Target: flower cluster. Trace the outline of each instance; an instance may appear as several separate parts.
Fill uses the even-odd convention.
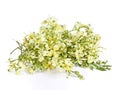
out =
[[[23,69],[25,69],[27,72],[32,73],[40,71],[51,70],[55,69],[64,71],[68,73],[69,75],[73,73],[73,74],[77,75],[81,80],[83,77],[78,71],[74,71],[73,68],[73,67],[78,66],[84,68],[96,69],[105,71],[110,69],[110,65],[106,65],[106,62],[104,61],[100,61],[99,58],[100,47],[99,45],[100,37],[98,34],[94,34],[90,25],[81,24],[80,22],[76,22],[72,30],[67,30],[65,25],[58,24],[55,18],[51,18],[51,17],[42,22],[39,32],[33,32],[26,36],[24,38],[22,43],[17,42],[19,46],[17,47],[21,52],[17,59],[9,58],[9,71],[13,70],[17,72],[19,72]]]

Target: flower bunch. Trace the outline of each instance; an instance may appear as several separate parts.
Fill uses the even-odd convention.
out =
[[[101,48],[99,45],[100,37],[98,34],[94,34],[90,25],[86,25],[79,22],[77,22],[71,30],[67,30],[65,25],[58,24],[55,18],[50,17],[42,22],[39,32],[33,32],[28,35],[24,37],[23,42],[21,43],[17,41],[18,45],[18,47],[10,53],[12,54],[16,49],[19,49],[20,50],[20,54],[19,54],[17,59],[9,58],[9,71],[14,71],[19,72],[24,69],[28,72],[31,73],[48,70],[51,70],[56,69],[61,71],[61,70],[69,74],[69,75],[74,74],[78,76],[78,78],[82,79],[84,77],[77,71],[73,70],[73,67],[78,66],[82,68],[90,68],[91,70],[96,69],[104,71],[106,70],[110,70],[110,67],[112,66],[105,64],[108,62],[99,60],[99,53]]]

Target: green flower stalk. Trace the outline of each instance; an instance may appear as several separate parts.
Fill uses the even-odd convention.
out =
[[[83,79],[83,76],[77,71],[73,70],[73,67],[79,66],[81,68],[90,68],[91,70],[96,69],[103,71],[110,70],[112,66],[108,65],[107,66],[107,61],[103,61],[99,60],[99,55],[101,48],[99,44],[100,40],[101,39],[99,35],[94,33],[90,25],[86,25],[79,22],[77,22],[71,30],[67,30],[65,25],[58,24],[55,18],[50,17],[42,22],[40,29],[38,32],[33,32],[23,38],[23,42],[21,43],[17,41],[18,47],[11,52],[11,55],[16,49],[20,50],[20,54],[18,55],[17,59],[9,58],[9,71],[14,71],[18,73],[22,70],[24,70],[30,73],[39,72],[56,69],[67,73],[68,75],[75,74],[78,78]]]

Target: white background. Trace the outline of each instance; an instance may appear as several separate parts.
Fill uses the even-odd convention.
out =
[[[119,0],[0,0],[0,90],[89,90],[120,90],[120,56],[120,4]],[[75,22],[76,21],[80,21],[83,23],[87,24],[91,24],[94,29],[94,32],[100,34],[102,38],[101,43],[102,46],[106,48],[106,50],[103,55],[102,54],[103,59],[108,59],[109,63],[113,66],[111,71],[103,72],[99,71],[81,70],[82,74],[85,76],[85,80],[80,80],[74,77],[70,77],[67,79],[65,75],[58,73],[37,73],[33,75],[29,75],[25,73],[21,75],[18,76],[13,73],[11,73],[7,72],[8,65],[7,60],[9,57],[9,53],[17,46],[15,42],[15,40],[22,40],[22,38],[25,34],[23,33],[29,33],[33,31],[38,31],[40,26],[41,21],[45,19],[50,16],[56,17],[61,24],[66,24],[70,29]]]

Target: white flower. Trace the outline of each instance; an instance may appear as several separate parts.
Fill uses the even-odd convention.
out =
[[[41,34],[41,40],[42,42],[46,41],[45,36],[46,35]]]
[[[59,50],[60,46],[57,44],[55,45],[54,45],[53,49],[55,50]]]
[[[53,66],[57,66],[57,60],[58,58],[53,57],[51,61],[51,62]]]
[[[39,60],[41,63],[44,59],[44,57],[43,56],[39,56]]]
[[[43,56],[48,56],[48,51],[43,51],[42,55],[43,53]]]
[[[50,49],[48,45],[49,44],[45,44],[45,47],[48,51]]]
[[[79,57],[80,52],[77,50],[76,49],[75,55],[78,60],[80,56]]]

